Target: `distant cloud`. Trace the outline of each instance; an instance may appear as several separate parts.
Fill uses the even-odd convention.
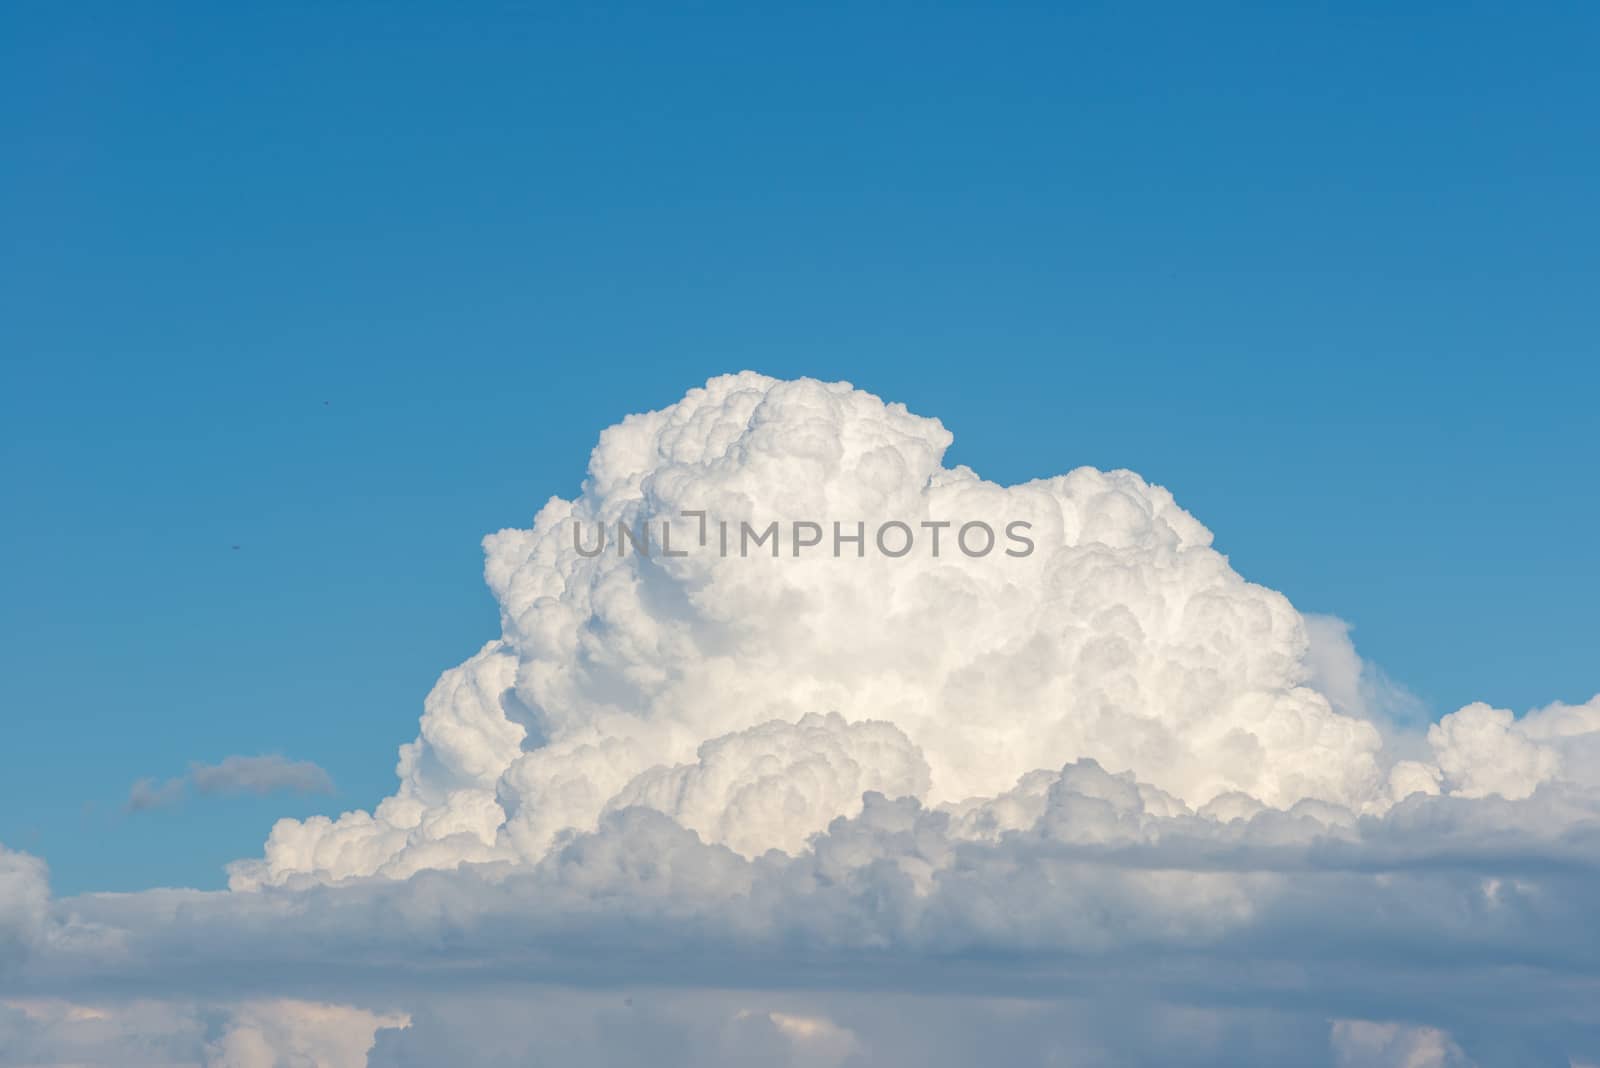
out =
[[[311,761],[292,761],[277,755],[251,756],[232,755],[213,765],[191,764],[190,778],[196,791],[202,794],[231,794],[246,793],[262,795],[278,792],[307,793],[333,793],[332,779],[324,769]]]
[[[208,796],[249,794],[260,796],[283,792],[305,794],[334,792],[334,784],[328,773],[314,762],[292,760],[276,755],[247,756],[229,755],[216,764],[192,763],[187,775],[162,781],[149,777],[138,779],[131,788],[124,810],[134,812],[175,805],[182,801],[189,787],[199,794]]]
[[[184,791],[184,778],[169,779],[163,782],[151,777],[138,779],[132,786],[125,807],[127,811],[134,812],[175,805],[182,800]]]

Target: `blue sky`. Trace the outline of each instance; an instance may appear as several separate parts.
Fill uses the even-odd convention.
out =
[[[1358,647],[1441,714],[1477,698],[1517,710],[1600,690],[1594,411],[1600,280],[1595,14],[1576,7],[1537,21],[1493,5],[1377,5],[1347,12],[1112,10],[841,8],[803,13],[502,10],[452,22],[414,7],[146,10],[34,4],[0,15],[0,206],[6,238],[0,256],[0,620],[6,738],[0,746],[0,841],[49,859],[57,892],[221,883],[223,862],[255,853],[275,817],[368,806],[392,788],[394,746],[409,739],[431,681],[497,631],[477,540],[576,490],[597,431],[726,370],[847,380],[945,422],[957,436],[949,458],[1006,482],[1092,465],[1132,468],[1174,490],[1246,577],[1355,623]],[[223,799],[125,815],[129,784],[236,753],[313,759],[338,783],[335,797]]]

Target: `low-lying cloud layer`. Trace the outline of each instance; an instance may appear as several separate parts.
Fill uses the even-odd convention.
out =
[[[502,635],[441,678],[425,701],[419,738],[400,749],[398,790],[372,811],[278,823],[260,856],[231,866],[229,892],[160,891],[51,900],[39,862],[0,852],[0,990],[15,990],[12,1028],[36,1036],[71,1012],[134,1013],[129,996],[213,1018],[183,1063],[225,1063],[307,1037],[260,1021],[322,1005],[347,1063],[464,1063],[665,1063],[960,1064],[997,1056],[1016,1064],[1566,1065],[1600,1058],[1600,923],[1591,897],[1600,849],[1600,700],[1515,715],[1477,703],[1422,726],[1414,699],[1357,656],[1341,621],[1300,615],[1284,597],[1235,574],[1199,521],[1134,473],[1087,470],[1006,488],[940,464],[951,435],[937,422],[843,385],[745,375],[717,378],[667,410],[630,417],[602,434],[580,497],[546,503],[531,527],[486,538],[486,577],[501,607]],[[880,553],[870,534],[887,523],[947,534],[971,523],[1026,525],[1033,552]],[[778,542],[748,554],[699,551],[698,513],[717,524],[778,525]],[[660,529],[682,553],[587,552],[596,528]],[[860,551],[796,553],[796,529],[866,530]]]

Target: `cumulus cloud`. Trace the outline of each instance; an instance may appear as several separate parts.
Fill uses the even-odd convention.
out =
[[[846,807],[853,813],[859,806],[854,801],[870,791],[896,796],[922,796],[929,788],[929,769],[920,751],[892,724],[876,721],[848,724],[835,712],[823,717],[812,712],[793,725],[778,720],[702,743],[694,762],[670,767],[659,766],[640,774],[606,804],[610,810],[641,806],[664,812],[709,841],[722,842],[749,856],[773,848],[797,853],[804,849],[809,831],[825,824],[841,810],[837,799],[851,799]]]
[[[1427,739],[1435,754],[1438,776],[1458,794],[1470,797],[1497,795],[1512,799],[1529,796],[1540,784],[1560,778],[1600,787],[1600,696],[1583,705],[1554,704],[1518,719],[1509,711],[1477,702],[1447,716],[1428,729]]]
[[[371,1063],[637,1063],[643,1050],[657,1063],[958,1064],[1004,1048],[1007,1063],[1526,1065],[1600,1056],[1600,1025],[1590,1007],[1600,962],[1592,887],[1600,857],[1600,700],[1523,714],[1472,704],[1423,729],[1414,699],[1358,655],[1343,620],[1303,616],[1280,594],[1243,579],[1170,493],[1130,472],[1085,469],[1009,487],[943,464],[946,428],[842,383],[781,382],[750,373],[714,379],[667,409],[630,417],[601,434],[579,496],[549,500],[529,525],[487,537],[485,576],[500,608],[501,633],[440,679],[425,699],[417,738],[399,749],[397,790],[370,810],[276,823],[260,856],[230,866],[230,892],[169,891],[50,900],[38,863],[7,853],[22,906],[0,914],[0,947],[27,996],[115,999],[130,989],[174,1003],[356,1005],[373,1025]],[[189,773],[194,790],[321,786],[312,770],[239,761]],[[968,523],[1026,530],[1032,552],[968,552],[956,534]],[[285,1028],[241,1016],[235,1046],[247,1053]],[[463,982],[495,992],[535,984],[539,995],[507,1004],[458,994]],[[622,525],[654,550],[633,553],[616,537],[596,554],[594,531]],[[889,551],[872,535],[896,523],[918,538],[914,552]],[[741,548],[738,531],[772,525],[772,540]],[[880,1008],[904,997],[903,1019]]]
[[[1379,730],[1313,687],[1307,624],[1282,595],[1243,580],[1211,546],[1211,533],[1161,489],[1131,473],[1088,470],[1006,487],[940,463],[951,436],[943,425],[840,383],[780,382],[749,373],[715,379],[666,410],[631,417],[601,435],[580,497],[550,500],[528,528],[486,538],[486,578],[501,607],[502,635],[442,678],[425,704],[420,737],[400,753],[400,790],[371,813],[278,824],[261,860],[234,867],[235,887],[413,871],[495,859],[537,861],[565,831],[593,829],[602,813],[623,803],[655,805],[743,852],[796,848],[834,816],[853,811],[873,769],[847,752],[865,723],[891,724],[895,739],[870,743],[904,775],[926,763],[926,778],[883,784],[938,805],[1003,792],[1029,771],[1087,755],[1195,804],[1237,791],[1281,807],[1309,797],[1360,809],[1387,803]],[[679,546],[698,545],[701,528],[778,525],[775,553],[585,554],[589,528],[657,529],[665,521]],[[894,521],[945,541],[894,557],[873,544],[808,554],[797,523],[877,530]],[[968,522],[998,530],[1026,522],[1032,553],[968,555],[956,538]],[[711,780],[740,774],[762,779],[734,789]],[[752,764],[768,757],[791,768],[771,774]]]
[[[202,795],[231,795],[248,794],[263,796],[275,793],[330,794],[334,789],[332,778],[324,769],[310,761],[295,761],[276,755],[247,756],[229,755],[217,764],[191,763],[187,775],[163,781],[148,777],[136,781],[131,788],[125,808],[132,812],[175,805],[183,801],[189,788]]]

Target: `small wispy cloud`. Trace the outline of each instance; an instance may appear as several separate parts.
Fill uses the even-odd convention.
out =
[[[241,756],[233,755],[214,765],[192,764],[189,777],[196,791],[202,794],[230,794],[247,793],[262,795],[278,792],[307,793],[332,793],[335,787],[328,773],[318,765],[309,761],[292,761],[277,755]]]
[[[180,778],[161,781],[151,777],[138,779],[132,786],[125,807],[127,811],[134,812],[171,806],[182,800],[184,789],[184,780]]]
[[[191,788],[195,793],[206,796],[231,796],[245,794],[264,796],[276,793],[329,794],[334,792],[334,784],[328,773],[315,762],[291,759],[276,755],[245,756],[231,755],[214,764],[193,762],[185,775],[163,781],[152,777],[141,778],[132,785],[125,807],[126,811],[135,812],[171,806],[181,802]]]

